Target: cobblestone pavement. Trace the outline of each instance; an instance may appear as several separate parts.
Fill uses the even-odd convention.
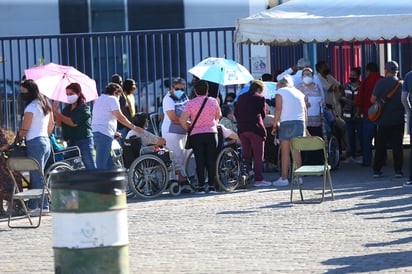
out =
[[[340,169],[332,173],[334,184],[336,200],[331,202],[329,194],[325,203],[313,205],[293,205],[289,203],[290,188],[278,188],[270,187],[237,191],[232,193],[200,195],[186,194],[176,197],[165,195],[157,199],[145,201],[134,199],[129,200],[128,213],[130,273],[412,273],[412,198],[412,189],[401,188],[405,179],[394,179],[392,170],[388,165],[384,170],[384,178],[372,179],[371,169],[352,164],[342,164]],[[53,273],[54,265],[53,258],[51,217],[44,218],[39,229],[9,229],[5,220],[0,221],[1,254],[0,259],[0,273]],[[309,186],[316,181],[320,181],[321,177],[305,178],[304,185]],[[267,179],[275,180],[279,174],[265,173]]]

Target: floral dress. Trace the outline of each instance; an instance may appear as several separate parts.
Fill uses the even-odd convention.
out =
[[[0,213],[4,212],[3,206],[3,202],[4,200],[9,201],[11,200],[13,188],[13,181],[6,166],[6,160],[3,150],[0,155],[0,203],[1,201]],[[14,171],[14,175],[18,184],[20,191],[22,190],[22,178],[20,173]],[[3,147],[4,145],[8,145],[8,142],[3,132],[0,129],[0,147]]]

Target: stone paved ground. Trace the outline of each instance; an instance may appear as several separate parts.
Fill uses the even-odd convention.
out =
[[[402,188],[403,179],[393,179],[393,173],[390,167],[384,167],[385,177],[372,180],[370,169],[347,163],[332,173],[337,201],[327,201],[318,205],[290,205],[289,200],[289,189],[271,187],[239,191],[231,193],[198,196],[185,194],[175,198],[165,195],[158,199],[146,201],[130,199],[128,209],[130,273],[412,273],[412,189]],[[0,221],[1,254],[0,259],[0,273],[53,273],[53,259],[51,217],[45,217],[40,228],[28,230],[16,229],[10,230],[5,221]],[[305,186],[321,178],[305,178]],[[267,179],[275,180],[278,175],[266,173]]]

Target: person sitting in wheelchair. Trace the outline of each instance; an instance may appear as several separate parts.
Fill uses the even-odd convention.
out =
[[[142,147],[147,147],[154,146],[154,150],[158,150],[158,149],[166,144],[166,140],[146,130],[148,126],[148,115],[145,113],[139,112],[132,117],[131,122],[137,127],[136,130],[130,131],[127,133],[126,138],[123,142],[123,159],[124,167],[129,168],[132,162],[140,156],[140,151]]]
[[[229,145],[233,144],[237,146],[241,145],[240,144],[240,140],[239,137],[236,132],[235,132],[232,130],[227,128],[223,125],[222,124],[218,124],[218,146],[219,150]]]
[[[141,145],[144,146],[148,146],[153,145],[157,147],[163,146],[166,144],[166,140],[163,138],[155,135],[146,130],[148,127],[149,122],[147,113],[139,112],[132,117],[131,121],[137,128],[137,132],[135,131],[129,131],[126,137],[126,139],[131,139],[129,138],[137,137],[141,139]]]

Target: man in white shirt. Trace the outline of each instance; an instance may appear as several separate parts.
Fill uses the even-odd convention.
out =
[[[286,75],[292,75],[293,83],[294,81],[294,86],[296,86],[302,83],[302,70],[306,67],[310,67],[310,61],[306,58],[300,58],[295,66],[289,68],[282,73],[277,76],[277,80],[279,81],[281,79]]]

